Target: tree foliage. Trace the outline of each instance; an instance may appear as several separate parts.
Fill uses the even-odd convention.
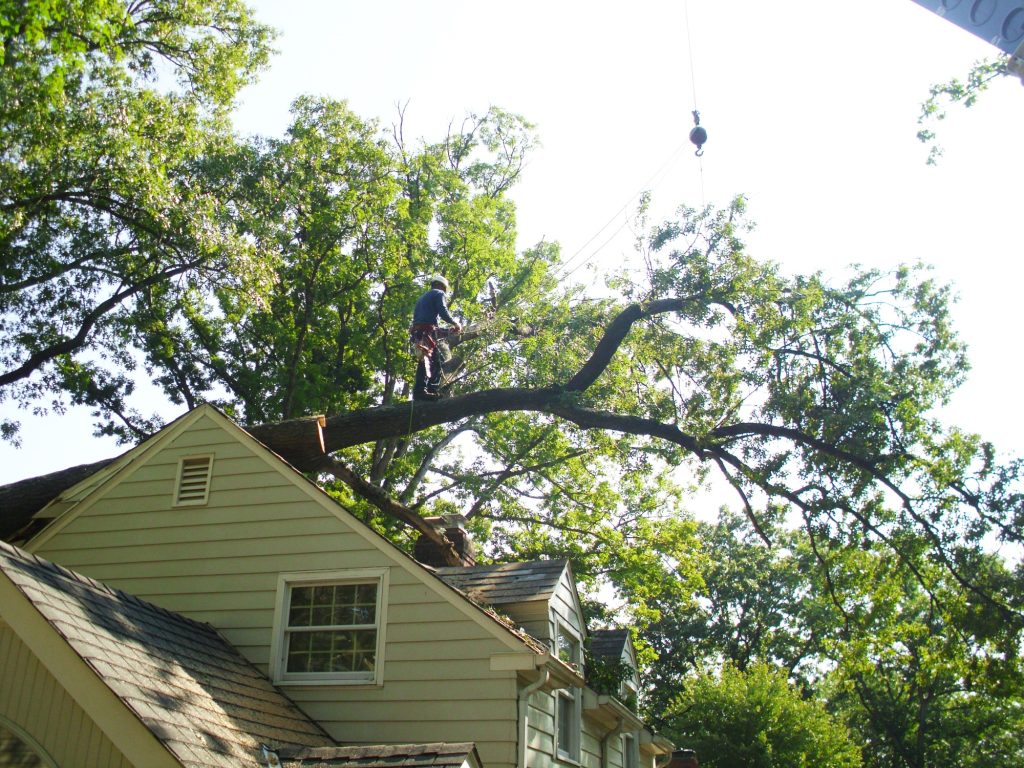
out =
[[[921,110],[917,122],[921,127],[917,134],[917,139],[929,147],[927,161],[928,165],[936,165],[943,152],[937,137],[937,124],[947,117],[946,106],[952,104],[962,103],[965,108],[971,108],[987,89],[991,83],[1001,76],[1016,74],[1021,75],[1019,61],[1015,68],[1011,68],[1012,58],[1006,54],[992,59],[986,59],[976,62],[969,70],[964,80],[955,77],[946,82],[933,85],[929,91],[929,97],[921,105]]]
[[[803,695],[824,701],[831,712],[847,722],[862,748],[865,765],[880,768],[917,768],[941,764],[965,766],[1018,765],[1022,757],[1020,719],[1024,710],[1019,625],[1001,620],[998,612],[928,560],[926,542],[919,541],[912,564],[893,557],[888,549],[863,537],[844,548],[817,551],[776,522],[768,530],[777,545],[769,547],[743,518],[725,511],[718,523],[701,525],[700,536],[706,559],[701,571],[706,583],[693,604],[660,603],[661,618],[647,626],[641,636],[659,655],[648,676],[647,715],[665,729],[673,729],[680,712],[673,693],[682,690],[696,698],[711,671],[726,667],[740,674],[757,665],[768,665],[796,685]],[[1017,591],[1007,584],[1021,579],[992,554],[980,554],[975,564],[977,581],[991,585],[1001,581],[1009,594]],[[923,586],[921,570],[932,572]]]
[[[340,502],[401,543],[431,528],[422,518],[463,513],[487,559],[567,557],[586,588],[604,587],[605,600],[589,602],[598,621],[632,620],[643,631],[642,659],[658,659],[648,713],[680,732],[701,697],[749,695],[765,705],[735,722],[754,735],[749,760],[814,753],[801,736],[783,744],[788,722],[805,715],[831,735],[819,746],[841,764],[854,764],[831,720],[785,685],[782,676],[853,724],[872,766],[924,766],[946,753],[1010,764],[1019,754],[1022,575],[991,553],[998,544],[1020,546],[1024,523],[1018,461],[1005,461],[981,438],[943,424],[937,414],[968,370],[965,350],[952,325],[950,292],[919,266],[849,270],[844,276],[792,275],[747,250],[747,203],[739,196],[720,209],[683,207],[666,223],[641,222],[637,254],[598,297],[560,280],[559,246],[545,241],[517,251],[513,189],[538,138],[525,118],[491,107],[430,140],[405,137],[402,113],[387,131],[335,100],[300,96],[285,135],[242,140],[227,131],[226,116],[235,92],[265,63],[270,35],[237,0],[163,0],[19,3],[0,0],[0,399],[39,407],[71,401],[95,406],[101,430],[132,442],[154,431],[161,418],[139,412],[132,391],[143,371],[177,408],[210,400],[268,442],[298,418],[325,414],[324,454],[313,440],[287,454],[296,466],[319,477]],[[444,401],[414,404],[407,398],[414,365],[406,344],[412,305],[430,273],[449,277],[453,305],[470,329],[458,338]],[[690,492],[713,477],[732,492],[736,510],[707,523],[695,523]],[[692,699],[682,708],[664,693],[681,688]]]
[[[262,271],[251,247],[231,229],[211,171],[221,164],[232,143],[226,120],[234,95],[267,60],[270,31],[254,21],[240,0],[197,2],[190,0],[72,0],[25,2],[6,0],[0,6],[0,325],[0,399],[29,403],[52,397],[60,406],[64,392],[72,402],[98,404],[115,413],[123,412],[136,357],[126,345],[132,307],[150,291],[175,291],[186,286],[222,284],[252,285]],[[153,425],[133,426],[137,438]],[[17,424],[4,423],[4,433],[12,436]]]
[[[856,768],[862,764],[859,750],[845,726],[831,716],[819,702],[806,699],[788,682],[786,674],[760,661],[743,671],[728,663],[718,673],[702,672],[695,676],[673,705],[671,738],[697,751],[701,765],[711,768]]]

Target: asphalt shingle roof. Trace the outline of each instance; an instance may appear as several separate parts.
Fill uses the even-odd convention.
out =
[[[595,656],[617,660],[621,658],[630,632],[625,629],[600,629],[589,632],[590,647],[591,651]]]
[[[449,585],[463,592],[476,601],[489,605],[523,602],[549,598],[554,593],[568,562],[561,560],[551,560],[466,567],[442,567],[436,569],[437,575]]]
[[[0,542],[0,568],[59,634],[181,763],[188,766],[257,765],[261,742],[276,747],[314,747],[334,744],[324,731],[297,708],[211,626],[186,618]]]

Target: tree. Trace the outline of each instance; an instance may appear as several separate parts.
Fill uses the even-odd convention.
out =
[[[788,682],[785,672],[757,662],[744,672],[727,663],[718,673],[702,672],[691,677],[676,701],[671,714],[669,737],[697,752],[701,765],[711,768],[774,768],[778,767],[853,768],[861,765],[860,752],[844,725],[831,716],[819,702],[805,699]]]
[[[116,414],[124,411],[136,357],[124,344],[126,324],[134,304],[151,291],[174,291],[188,285],[255,284],[262,273],[252,248],[233,231],[216,188],[217,169],[232,146],[226,115],[235,94],[267,60],[270,30],[254,21],[241,0],[134,0],[46,0],[28,3],[6,0],[0,4],[0,315],[0,399],[28,403],[54,396],[59,408],[65,394],[73,402],[99,405]],[[4,422],[3,435],[12,438],[18,425]],[[136,439],[153,426],[149,423],[133,432]]]
[[[949,292],[917,267],[851,271],[846,279],[790,275],[746,252],[746,202],[738,197],[721,210],[681,208],[673,220],[651,227],[641,218],[636,271],[611,276],[608,296],[594,297],[559,282],[559,248],[542,242],[517,254],[511,189],[536,138],[526,120],[495,108],[451,128],[441,140],[411,144],[398,120],[388,136],[337,101],[301,97],[286,136],[241,142],[227,135],[222,118],[231,95],[265,56],[267,33],[236,3],[153,2],[19,5],[4,14],[2,217],[1,395],[28,404],[55,393],[96,406],[103,430],[132,441],[151,432],[160,421],[135,412],[130,399],[134,366],[142,365],[175,405],[214,401],[303,471],[316,474],[343,504],[401,542],[411,532],[444,539],[425,518],[461,511],[490,558],[567,556],[584,583],[610,583],[629,616],[643,625],[664,620],[669,610],[693,611],[704,567],[696,526],[685,510],[684,470],[699,482],[714,473],[733,490],[750,528],[745,555],[769,568],[776,588],[804,597],[789,559],[752,546],[756,538],[800,555],[828,586],[842,557],[882,547],[927,594],[968,599],[1016,633],[1021,626],[1021,583],[978,566],[991,541],[1020,543],[1024,520],[1016,462],[1001,463],[992,445],[941,423],[934,414],[963,378],[967,358],[951,324]],[[470,330],[454,340],[460,361],[450,372],[448,399],[411,404],[405,396],[414,365],[406,347],[408,315],[426,274],[446,273]],[[715,618],[715,641],[694,645],[695,654],[749,664],[765,656],[795,670],[812,636],[765,593],[746,603],[728,575],[704,568],[709,592],[756,618],[728,637],[726,612]],[[179,88],[157,89],[161,58],[184,80]],[[798,522],[799,538],[778,529],[779,519]],[[708,542],[723,548],[732,520]]]
[[[776,543],[772,548],[759,539],[750,523],[723,509],[718,523],[701,525],[700,538],[704,553],[699,571],[705,582],[694,604],[657,603],[661,617],[643,630],[642,637],[659,654],[650,671],[645,703],[649,719],[664,729],[675,728],[674,692],[687,687],[699,671],[728,665],[741,674],[759,663],[774,668],[806,695],[814,696],[846,721],[861,747],[865,765],[880,768],[920,768],[931,765],[982,766],[1019,765],[1021,760],[1021,718],[1024,712],[1020,625],[1001,620],[999,613],[929,560],[927,541],[904,542],[904,552],[916,552],[911,563],[894,558],[885,547],[865,537],[814,548],[775,521],[767,531]],[[973,582],[992,592],[1014,593],[1014,589],[995,585],[1019,579],[995,555],[978,552],[967,565]]]
[[[903,542],[923,536],[936,563],[1015,624],[1021,622],[1011,594],[991,594],[974,584],[961,562],[988,536],[1018,542],[1021,512],[1016,463],[998,464],[994,449],[975,436],[945,428],[932,414],[961,380],[967,360],[950,322],[948,292],[911,268],[856,273],[844,284],[832,287],[820,275],[784,278],[773,265],[756,261],[745,252],[742,241],[744,204],[740,198],[724,211],[682,209],[679,220],[656,228],[647,243],[647,280],[613,283],[631,303],[582,302],[567,310],[572,297],[538,288],[530,296],[530,315],[552,335],[514,341],[514,353],[530,364],[499,366],[501,387],[481,387],[433,405],[385,405],[328,417],[324,437],[328,455],[376,439],[409,438],[441,424],[475,425],[497,413],[533,414],[535,427],[510,455],[525,456],[540,430],[559,422],[558,432],[577,450],[632,457],[647,467],[688,465],[716,469],[735,489],[755,530],[763,529],[765,502],[781,501],[803,518],[803,531],[814,546],[835,547],[863,534],[909,562],[915,554]],[[282,446],[306,470],[334,471],[338,459],[319,455],[319,445]],[[266,439],[282,438],[288,429],[263,426],[258,433]],[[614,447],[598,435],[617,432]]]
[[[847,715],[865,743],[865,764],[882,768],[920,768],[940,764],[967,767],[1019,765],[1024,757],[1024,670],[1020,652],[1022,635],[1020,626],[1003,620],[997,611],[944,572],[923,580],[914,570],[937,570],[924,556],[909,564],[894,560],[883,550],[869,546],[830,555],[825,569],[807,571],[817,586],[809,600],[825,653],[836,666],[820,689],[829,696],[834,706]],[[978,552],[964,567],[971,572],[971,582],[998,592],[995,583],[1019,580],[996,556]],[[926,541],[916,544],[921,554],[927,551]]]
[[[323,439],[291,443],[291,423],[255,425],[252,430],[303,470],[335,475],[345,484],[338,496],[356,507],[366,502],[421,531],[423,514],[464,510],[500,553],[572,552],[581,558],[581,574],[631,577],[630,558],[689,580],[686,524],[675,524],[678,492],[670,482],[650,483],[651,474],[686,464],[700,473],[714,468],[734,487],[751,522],[764,538],[767,504],[780,501],[798,513],[811,546],[841,547],[863,534],[909,562],[914,555],[904,542],[924,537],[932,560],[1014,624],[1021,622],[1011,584],[995,594],[974,583],[962,562],[989,536],[1019,542],[1021,514],[1016,463],[998,465],[994,449],[976,437],[944,428],[931,414],[959,382],[966,367],[963,349],[950,324],[948,290],[921,278],[921,269],[858,272],[838,287],[818,275],[789,278],[747,254],[742,241],[745,205],[741,198],[722,211],[681,209],[678,220],[653,228],[642,253],[648,271],[642,280],[617,279],[612,284],[630,304],[590,300],[558,287],[550,273],[558,252],[544,244],[517,259],[509,252],[510,210],[501,196],[521,161],[506,127],[517,120],[501,112],[492,117],[493,133],[471,127],[409,165],[403,193],[385,207],[397,220],[354,232],[398,246],[380,253],[355,243],[341,262],[367,271],[390,252],[407,275],[438,269],[467,278],[455,295],[470,301],[490,276],[483,269],[500,270],[498,308],[488,332],[459,347],[471,363],[449,399],[424,405],[395,401],[403,367],[413,368],[401,349],[412,286],[389,278],[391,267],[357,273],[363,287],[344,296],[366,297],[341,309],[358,322],[332,326],[348,336],[311,336],[320,323],[294,323],[307,312],[264,310],[273,303],[309,309],[294,289],[319,285],[292,279],[338,243],[312,247],[319,222],[338,202],[333,194],[281,209],[285,225],[276,242],[307,243],[280,261],[282,294],[211,308],[200,302],[229,294],[194,291],[195,305],[174,301],[132,325],[146,333],[146,349],[165,347],[179,354],[149,357],[155,373],[163,367],[169,393],[181,392],[179,361],[195,361],[187,383],[194,397],[216,395],[215,384],[227,384],[226,406],[247,422],[250,404],[286,391],[285,381],[312,364],[379,349],[374,358],[360,358],[360,383],[347,394],[316,367],[287,410],[259,407],[256,419],[328,410]],[[281,175],[231,183],[240,202],[258,209],[260,184],[280,184],[297,171],[288,162],[298,136],[325,152],[333,133],[301,129],[278,159]],[[635,580],[623,597],[646,611],[644,579]],[[603,560],[622,541],[631,542],[629,559]],[[498,160],[472,160],[477,138]],[[442,189],[436,209],[419,192],[424,189]],[[527,319],[536,332],[516,335],[517,317]],[[667,509],[660,527],[643,513]],[[271,231],[279,224],[260,216],[252,220]],[[472,455],[458,449],[459,435],[473,447]],[[316,108],[309,115],[336,116],[336,110]],[[307,226],[295,227],[297,214],[310,217]],[[253,376],[249,390],[230,388]],[[389,303],[392,291],[403,291],[404,300]]]
[[[936,165],[943,152],[937,141],[935,125],[946,118],[945,104],[962,103],[966,109],[972,107],[987,89],[989,85],[999,77],[1016,74],[1024,77],[1018,62],[1016,70],[1011,65],[1011,57],[1003,55],[992,59],[985,59],[975,63],[968,72],[964,81],[955,77],[946,82],[933,85],[929,92],[929,98],[922,103],[918,123],[921,127],[917,135],[918,140],[929,146],[928,165]]]
[[[799,536],[784,527],[782,515],[762,521],[760,528],[772,538],[772,547],[761,538],[744,515],[723,506],[716,521],[699,523],[696,534],[700,547],[695,556],[701,584],[681,600],[669,592],[649,601],[657,611],[657,619],[642,627],[640,638],[656,655],[645,676],[645,710],[650,721],[666,726],[676,694],[699,669],[715,669],[726,663],[742,674],[755,664],[769,664],[786,672],[792,680],[812,689],[823,657],[817,628],[808,619],[808,597],[812,582],[798,553]]]

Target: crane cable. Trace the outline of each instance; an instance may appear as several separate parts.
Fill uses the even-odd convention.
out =
[[[698,158],[701,192],[701,202],[703,208],[706,204],[705,199],[703,165],[702,161],[703,153],[703,144],[707,142],[708,135],[706,129],[700,125],[700,115],[697,104],[696,82],[690,20],[689,19],[689,0],[684,0],[684,18],[687,36],[687,45],[691,78],[693,105],[692,115],[694,120],[694,125],[689,134],[689,139],[697,148],[694,155]]]
[[[702,207],[706,206],[704,183],[703,160],[703,145],[708,139],[707,131],[700,123],[700,113],[697,107],[697,93],[690,19],[689,18],[689,0],[684,0],[684,22],[686,27],[688,56],[691,79],[694,127],[689,132],[689,141],[698,147],[694,153],[698,160]],[[568,259],[559,266],[553,273],[559,283],[569,278],[601,251],[625,226],[625,222],[616,229],[609,238],[577,264],[570,267],[586,250],[628,207],[630,203],[643,193],[642,187],[638,192],[631,196],[628,201]],[[671,155],[668,161],[644,184],[648,185],[653,181],[675,161],[685,144],[684,142]],[[492,296],[493,312],[498,313],[496,296]],[[520,295],[514,303],[519,303],[525,297]]]

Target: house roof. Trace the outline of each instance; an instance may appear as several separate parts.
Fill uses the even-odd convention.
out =
[[[597,657],[617,659],[621,658],[629,638],[629,631],[625,629],[599,629],[590,631],[590,650]]]
[[[565,559],[526,562],[466,567],[442,567],[436,569],[437,575],[451,586],[463,592],[473,599],[488,605],[494,605],[549,599],[557,589],[562,574],[567,566]]]
[[[282,749],[278,753],[283,768],[334,768],[344,766],[348,768],[460,768],[465,765],[480,766],[480,761],[473,743],[442,743],[414,745],[358,746],[296,749]]]
[[[262,745],[304,747],[332,745],[332,740],[210,626],[188,619],[0,542],[0,570],[74,651],[183,766],[214,766],[255,763]]]

